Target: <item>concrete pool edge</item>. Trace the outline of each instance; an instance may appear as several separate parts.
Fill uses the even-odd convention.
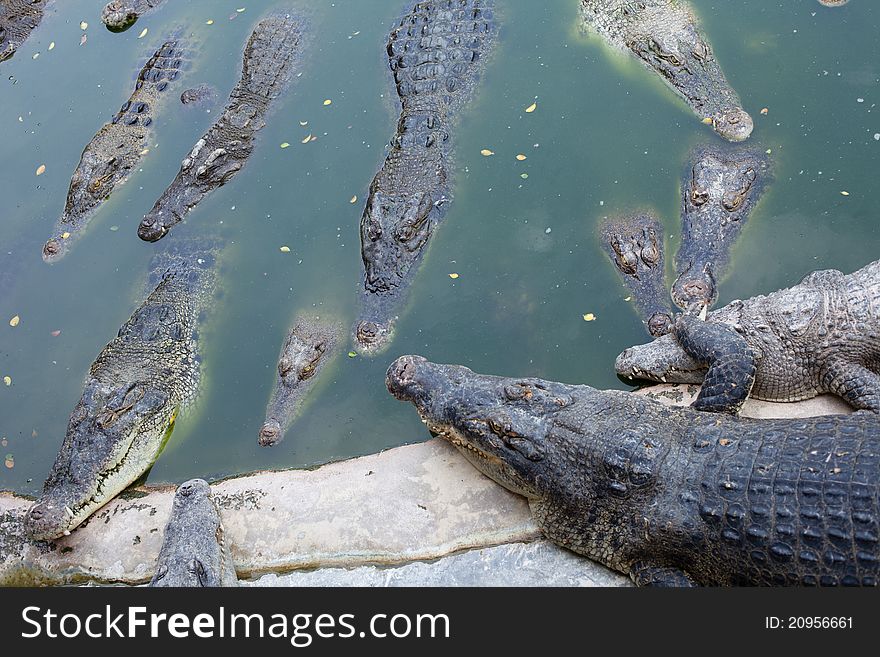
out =
[[[259,472],[217,482],[214,486],[240,579],[308,569],[346,569],[401,566],[437,560],[435,570],[455,579],[450,568],[474,569],[476,562],[499,571],[501,579],[506,568],[517,568],[524,554],[520,548],[469,557],[465,553],[503,545],[531,543],[540,537],[524,499],[503,489],[476,471],[445,441],[436,439],[306,470]],[[148,580],[153,572],[173,494],[173,486],[145,487],[112,501],[68,537],[48,543],[30,543],[22,537],[19,519],[32,501],[10,493],[0,493],[0,584],[101,582],[135,584]],[[789,405],[749,400],[742,414],[754,417],[801,417],[850,411],[842,401],[828,396]],[[665,385],[639,391],[668,404],[689,404],[698,387]],[[608,585],[623,583],[602,567],[583,559],[584,568],[595,574],[586,580]],[[366,585],[375,580],[375,570],[368,569],[334,581]],[[548,565],[560,557],[552,551],[536,547]],[[385,582],[395,578],[392,573],[385,573]]]

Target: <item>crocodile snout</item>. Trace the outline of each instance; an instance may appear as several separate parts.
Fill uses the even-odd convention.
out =
[[[267,420],[262,426],[259,433],[258,442],[261,446],[272,446],[278,443],[281,438],[281,427],[279,422],[275,420]]]
[[[416,393],[421,387],[418,381],[418,373],[420,364],[427,362],[424,357],[409,355],[400,357],[391,364],[386,375],[386,385],[390,393],[402,401],[413,401]]]

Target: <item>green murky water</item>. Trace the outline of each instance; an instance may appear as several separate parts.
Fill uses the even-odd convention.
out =
[[[412,408],[394,401],[383,388],[384,371],[394,356],[409,352],[498,374],[530,375],[620,389],[611,364],[619,350],[646,337],[596,239],[595,227],[606,215],[651,207],[664,219],[670,262],[678,234],[679,180],[691,147],[716,137],[638,63],[613,54],[579,32],[576,0],[543,3],[497,0],[502,34],[477,98],[468,108],[454,137],[457,147],[455,201],[431,246],[390,350],[372,360],[341,355],[319,382],[301,418],[281,446],[264,450],[256,444],[280,343],[295,312],[310,307],[352,323],[361,271],[358,224],[365,195],[396,121],[383,45],[402,0],[305,2],[312,38],[300,77],[277,105],[247,168],[190,214],[188,230],[220,231],[230,240],[222,261],[223,296],[201,336],[206,375],[199,405],[181,418],[167,448],[149,475],[150,482],[179,481],[192,476],[215,478],[262,468],[304,467],[427,438]],[[173,2],[123,34],[110,34],[100,22],[98,0],[66,0],[50,13],[14,59],[0,66],[0,276],[7,276],[0,302],[0,376],[11,376],[12,386],[0,386],[0,454],[14,456],[14,468],[0,467],[0,488],[36,493],[54,458],[89,365],[139,302],[152,246],[137,240],[135,226],[177,172],[180,161],[216,116],[239,73],[242,46],[261,13],[286,3],[213,0]],[[864,0],[829,10],[810,0],[693,0],[726,74],[757,121],[753,141],[772,151],[776,180],[753,215],[734,254],[731,273],[721,286],[721,303],[792,284],[810,270],[831,266],[848,272],[879,256],[880,234],[877,221],[880,114],[880,5]],[[168,102],[158,116],[154,145],[138,173],[113,195],[67,258],[51,268],[40,261],[40,250],[62,208],[71,175],[84,145],[130,94],[134,75],[147,56],[176,25],[192,31],[196,55],[178,91],[205,81],[216,86],[221,97],[210,114]],[[537,112],[522,111],[537,98]]]

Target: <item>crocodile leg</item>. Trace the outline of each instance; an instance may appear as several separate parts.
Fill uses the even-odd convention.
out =
[[[856,409],[871,411],[875,413],[880,413],[880,376],[868,369],[858,364],[840,361],[834,361],[826,366],[822,371],[821,383],[828,391],[841,397]]]
[[[709,368],[700,392],[692,406],[698,410],[736,414],[747,398],[755,382],[756,366],[755,354],[742,336],[729,326],[704,321],[688,313],[678,316],[673,331],[675,338],[686,353],[699,362],[707,364]]]
[[[648,562],[639,561],[631,564],[629,574],[636,586],[665,587],[673,587],[678,588],[699,586],[687,573],[677,568],[658,566]]]

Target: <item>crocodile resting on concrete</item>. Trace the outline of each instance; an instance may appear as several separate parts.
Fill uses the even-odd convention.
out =
[[[759,420],[703,413],[687,408],[667,407],[638,395],[544,381],[479,375],[461,366],[433,364],[418,356],[403,356],[390,366],[385,382],[396,398],[413,403],[430,430],[452,443],[480,471],[509,490],[527,497],[534,519],[549,540],[630,576],[636,584],[659,586],[727,585],[879,585],[880,569],[880,420],[864,413],[799,419]]]
[[[698,305],[704,307],[714,305],[718,298],[717,283],[725,272],[731,250],[770,179],[770,164],[766,154],[757,149],[703,146],[696,149],[691,159],[693,163],[682,180],[681,243],[675,259],[677,277],[671,291],[673,302],[683,309]]]
[[[662,226],[658,220],[649,214],[639,214],[631,218],[615,219],[603,224],[601,242],[612,261],[621,273],[628,288],[631,292],[637,309],[649,333],[654,336],[666,334],[672,322],[672,311],[665,292],[666,287],[664,282],[663,233]]]
[[[121,32],[132,26],[139,17],[147,15],[165,4],[166,0],[111,0],[103,9],[101,13],[101,19],[108,29],[115,32]]]
[[[672,333],[647,344],[629,348],[617,357],[615,368],[622,377],[674,383],[705,383],[693,406],[705,410],[736,412],[748,396],[767,401],[797,401],[825,393],[837,394],[854,407],[880,413],[880,261],[876,261],[848,276],[836,270],[815,271],[794,287],[743,301],[738,300],[708,314],[704,323],[689,313],[679,316]]]
[[[719,135],[730,141],[741,141],[749,137],[753,128],[752,118],[742,107],[739,97],[729,84],[699,28],[693,12],[684,0],[582,0],[582,14],[587,24],[615,48],[633,53],[649,68],[661,76],[704,122],[710,123]]]
[[[46,7],[52,0],[0,0],[0,62],[10,59],[29,36],[32,31],[40,24]]]
[[[376,353],[389,345],[397,312],[437,225],[441,222],[450,199],[450,130],[452,121],[474,93],[482,62],[488,54],[494,41],[490,0],[428,0],[417,2],[390,33],[387,52],[401,106],[396,133],[391,141],[385,162],[371,183],[368,199],[361,220],[361,252],[365,270],[361,313],[354,330],[357,349],[366,354]]]
[[[79,164],[72,176],[64,210],[42,252],[45,262],[55,262],[65,255],[73,241],[81,235],[95,213],[108,198],[117,186],[123,184],[137,168],[148,148],[152,135],[152,125],[158,106],[169,84],[178,78],[183,62],[183,52],[180,39],[175,38],[165,42],[148,60],[138,75],[133,93],[110,122],[103,126],[84,149]]]
[[[271,446],[280,442],[295,419],[304,398],[316,380],[316,375],[336,354],[342,341],[343,327],[335,322],[299,315],[287,335],[279,357],[276,380],[266,412],[266,418],[259,432],[258,443],[263,446]]]
[[[171,515],[165,529],[156,572],[150,583],[154,587],[230,587],[239,586],[230,550],[225,541],[225,536],[218,507],[212,498],[210,486],[203,479],[192,479],[180,485],[173,500]]]
[[[152,242],[159,240],[208,194],[229,181],[240,171],[254,150],[257,132],[265,125],[265,118],[273,102],[285,89],[302,48],[303,32],[301,23],[292,16],[269,16],[257,24],[244,49],[242,75],[232,91],[223,113],[183,160],[178,174],[139,225],[138,234],[141,239]]]
[[[82,397],[71,414],[67,432],[41,495],[26,517],[28,533],[34,538],[48,540],[67,534],[151,468],[167,440],[180,410],[195,399],[200,379],[197,333],[201,314],[210,308],[215,286],[215,258],[220,242],[191,239],[177,240],[154,256],[147,288],[153,290],[94,361],[85,382]]]

